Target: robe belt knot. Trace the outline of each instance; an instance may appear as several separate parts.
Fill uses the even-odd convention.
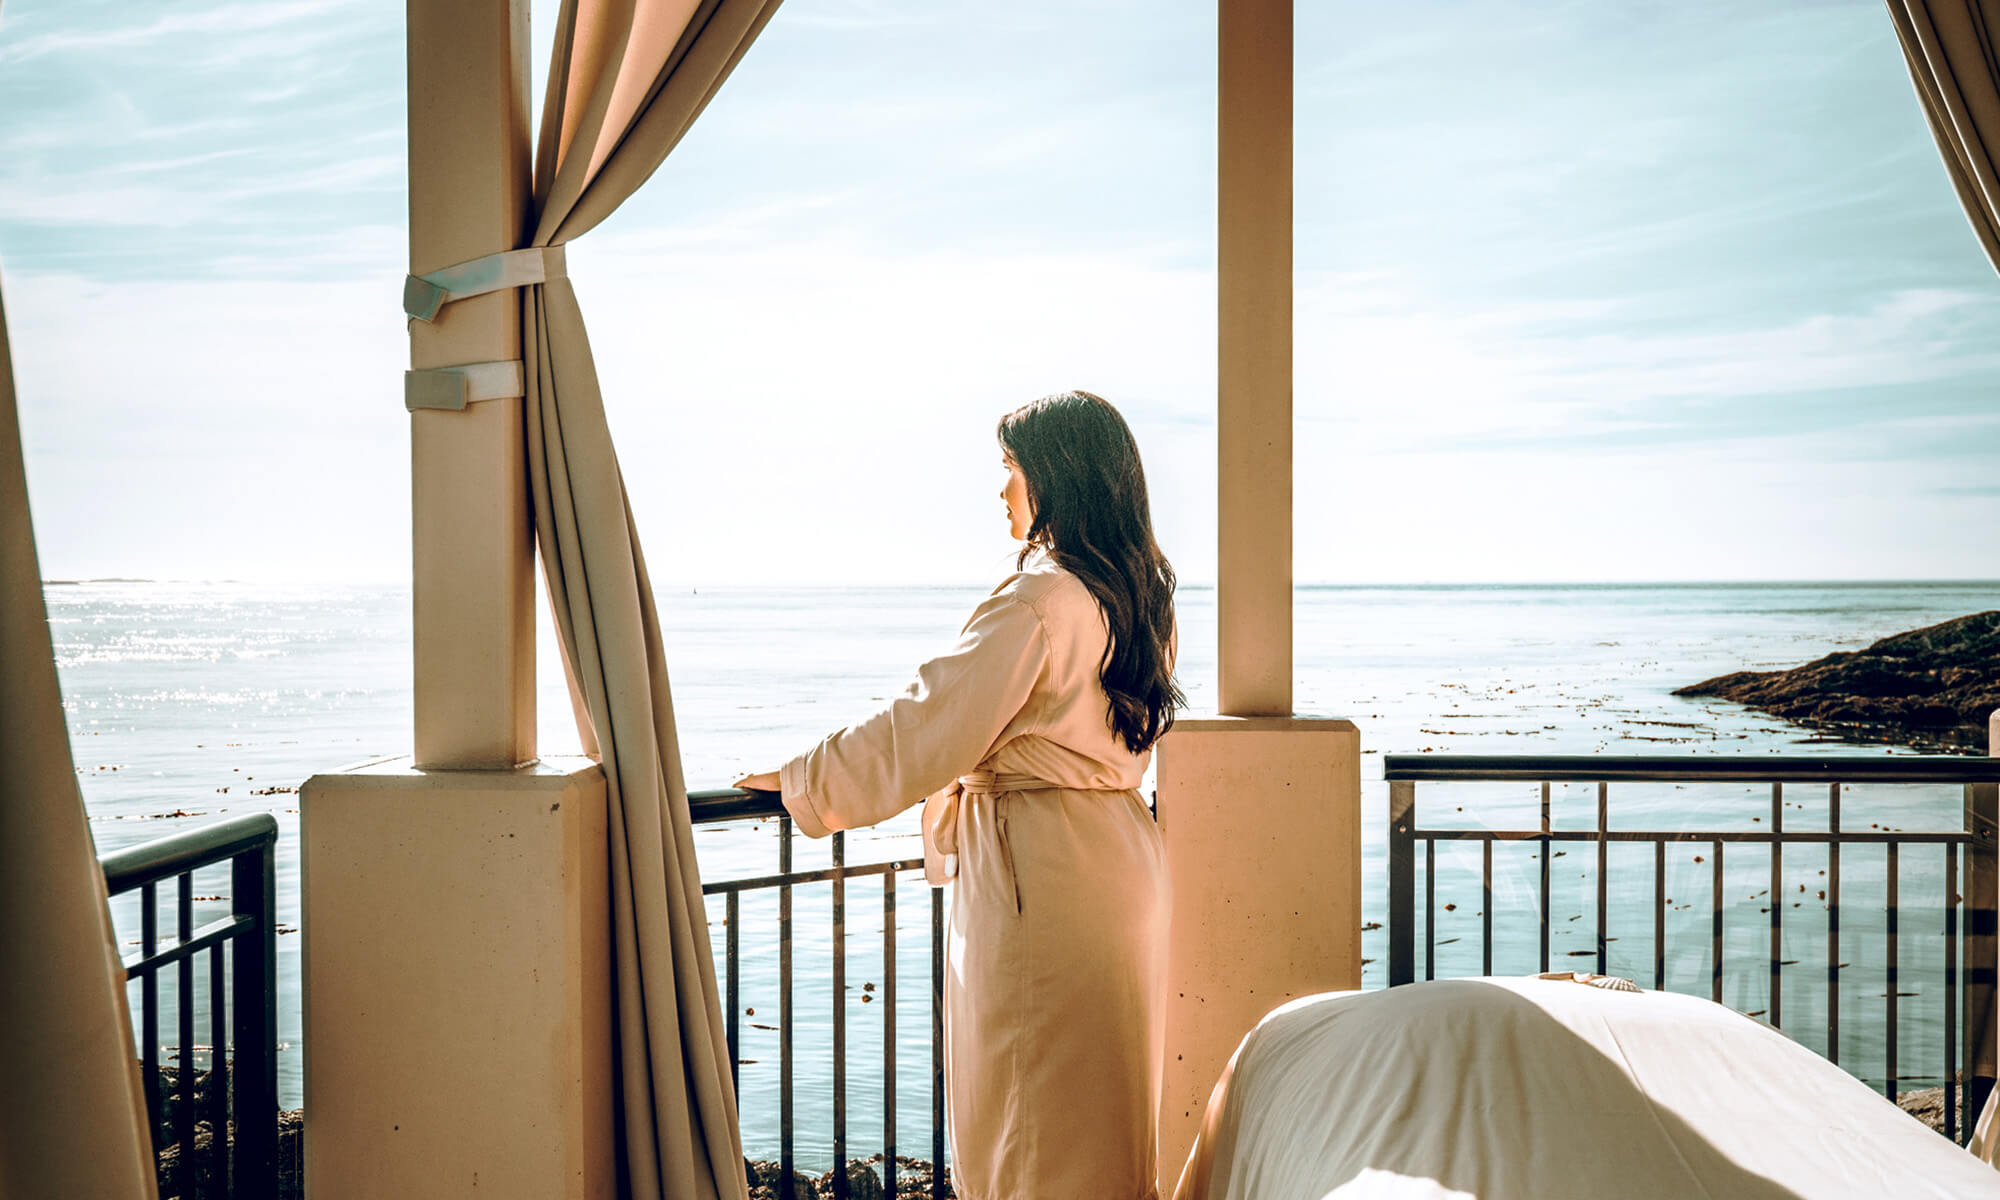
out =
[[[1025,775],[997,772],[982,768],[964,774],[926,800],[922,820],[925,849],[926,881],[939,887],[956,877],[962,801],[966,796],[989,796],[995,799],[995,821],[1001,855],[1011,881],[1017,913],[1021,912],[1021,894],[1008,831],[1007,796],[1014,792],[1055,789],[1068,786]]]

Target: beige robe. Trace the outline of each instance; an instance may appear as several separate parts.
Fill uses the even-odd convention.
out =
[[[1168,894],[1163,842],[1137,789],[1151,753],[1131,754],[1111,730],[1098,671],[1108,632],[1096,602],[1079,579],[1039,554],[977,607],[953,650],[921,666],[915,681],[880,714],[831,735],[781,769],[783,801],[801,830],[814,837],[882,821],[927,797],[926,851],[933,873],[955,852],[945,1003],[946,1084],[953,1185],[961,1200],[1145,1200],[1156,1195],[1156,1121],[1162,1074]]]

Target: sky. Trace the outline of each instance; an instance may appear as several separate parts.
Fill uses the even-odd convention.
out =
[[[2000,283],[1960,212],[1879,0],[1648,3],[1299,0],[1296,41],[1295,578],[1318,583],[1987,578],[2000,574]],[[1009,558],[994,421],[1036,395],[1084,386],[1120,405],[1144,451],[1160,542],[1188,582],[1214,580],[1214,3],[1210,0],[790,0],[653,180],[569,254],[649,564],[661,583],[970,583],[996,579]],[[44,575],[398,582],[409,574],[408,419],[401,406],[406,189],[402,5],[366,0],[9,0],[0,11],[0,265]],[[545,63],[555,3],[537,13],[534,60]]]

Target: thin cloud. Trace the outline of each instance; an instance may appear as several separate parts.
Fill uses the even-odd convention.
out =
[[[291,197],[402,189],[405,164],[400,155],[376,155],[338,160],[285,172],[256,172],[227,176],[232,182],[217,187],[204,176],[191,176],[183,182],[119,183],[120,175],[186,175],[185,164],[149,164],[64,179],[35,181],[19,173],[0,178],[0,220],[52,226],[176,228],[256,220],[268,213],[267,203]],[[198,157],[210,162],[256,151],[229,151]]]
[[[282,3],[233,4],[202,11],[169,13],[146,23],[99,30],[64,30],[31,36],[11,45],[0,44],[0,64],[24,62],[56,54],[145,47],[157,41],[193,35],[232,36],[281,25],[351,7],[351,0],[292,0]]]

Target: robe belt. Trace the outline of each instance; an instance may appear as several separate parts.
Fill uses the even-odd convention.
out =
[[[1009,837],[1005,797],[1010,792],[1059,789],[1069,786],[1028,776],[980,769],[967,773],[926,799],[922,819],[924,840],[926,880],[934,886],[941,886],[956,877],[962,798],[969,796],[990,796],[996,799],[996,825],[1002,858],[1012,882],[1017,914],[1021,911],[1021,894]]]

